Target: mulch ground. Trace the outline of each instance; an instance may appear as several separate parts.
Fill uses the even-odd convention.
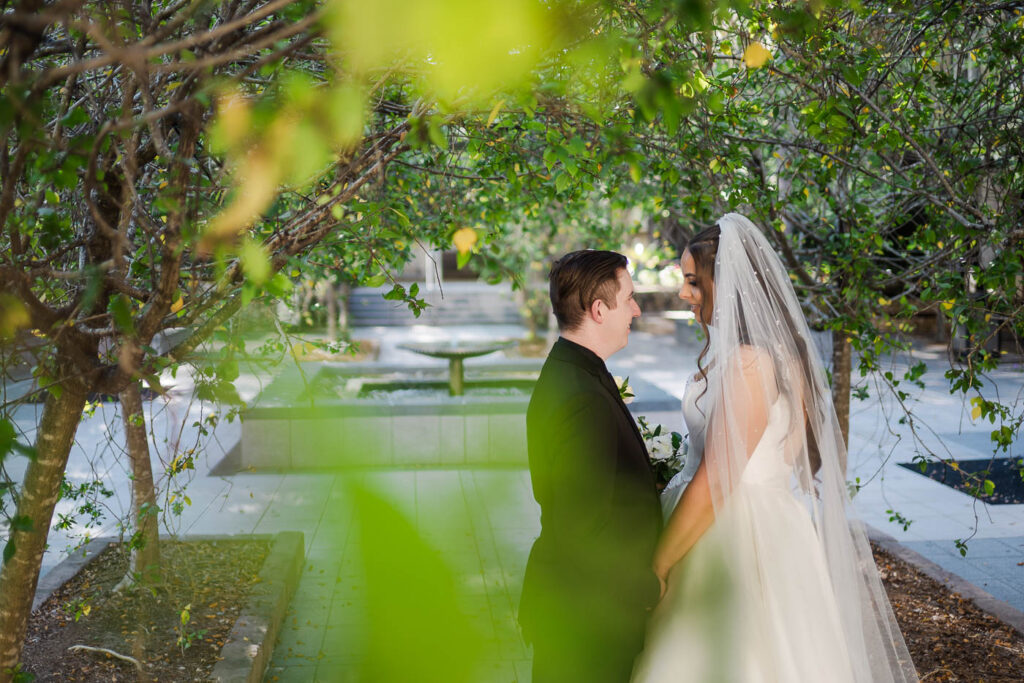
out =
[[[1017,682],[1024,681],[1024,635],[980,610],[971,603],[901,560],[875,547],[874,551],[876,563],[919,675],[923,681]]]
[[[124,554],[110,549],[51,597],[32,618],[23,659],[38,681],[196,681],[208,675],[255,579],[269,546],[264,542],[229,542],[207,543],[164,543],[162,547],[168,586],[153,593],[145,591],[111,594],[110,589],[126,573]],[[876,548],[875,558],[917,670],[923,681],[1024,682],[1024,635],[980,611],[974,605],[897,558]],[[131,664],[98,653],[66,651],[75,644],[105,647],[145,662],[142,678]],[[187,648],[177,642],[182,633],[180,613],[189,604],[191,620],[185,633],[194,634]]]
[[[23,655],[24,668],[39,681],[130,681],[188,682],[205,679],[212,670],[270,547],[266,541],[220,541],[212,542],[165,542],[161,544],[165,584],[153,590],[137,589],[114,593],[111,589],[126,575],[127,557],[119,547],[108,548],[74,578],[53,594],[31,618]],[[67,649],[76,645],[105,648],[144,663],[140,673],[133,664],[102,653]],[[188,606],[188,623],[183,625],[182,612]]]

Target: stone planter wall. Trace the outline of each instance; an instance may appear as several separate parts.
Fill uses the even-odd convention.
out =
[[[243,418],[239,467],[249,470],[302,470],[347,467],[445,467],[468,466],[527,466],[526,413],[530,396],[481,398],[440,396],[418,400],[327,400],[310,407],[285,406],[281,386],[270,386],[267,393],[270,400],[247,411]],[[638,399],[628,407],[636,414],[679,412],[680,400],[641,380],[630,380]],[[344,368],[346,374],[356,374],[359,369]],[[306,372],[307,378],[315,375],[316,369]],[[292,395],[299,395],[292,383]]]

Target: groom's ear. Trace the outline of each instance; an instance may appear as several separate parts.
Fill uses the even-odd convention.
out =
[[[588,315],[594,322],[599,323],[603,322],[606,305],[603,300],[599,298],[596,298],[591,304],[588,311]]]

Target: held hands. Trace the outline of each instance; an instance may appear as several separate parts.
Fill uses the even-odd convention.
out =
[[[653,572],[657,578],[659,583],[659,595],[658,600],[663,599],[667,591],[667,580],[671,568],[660,567],[656,561],[652,568]]]

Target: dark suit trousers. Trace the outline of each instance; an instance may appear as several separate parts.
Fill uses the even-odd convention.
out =
[[[581,615],[585,619],[561,624],[567,628],[556,633],[550,631],[546,637],[540,637],[534,640],[533,683],[629,683],[635,658],[639,655],[643,645],[644,623],[622,624],[613,630],[605,629],[599,633],[586,628],[586,618],[591,615]]]

